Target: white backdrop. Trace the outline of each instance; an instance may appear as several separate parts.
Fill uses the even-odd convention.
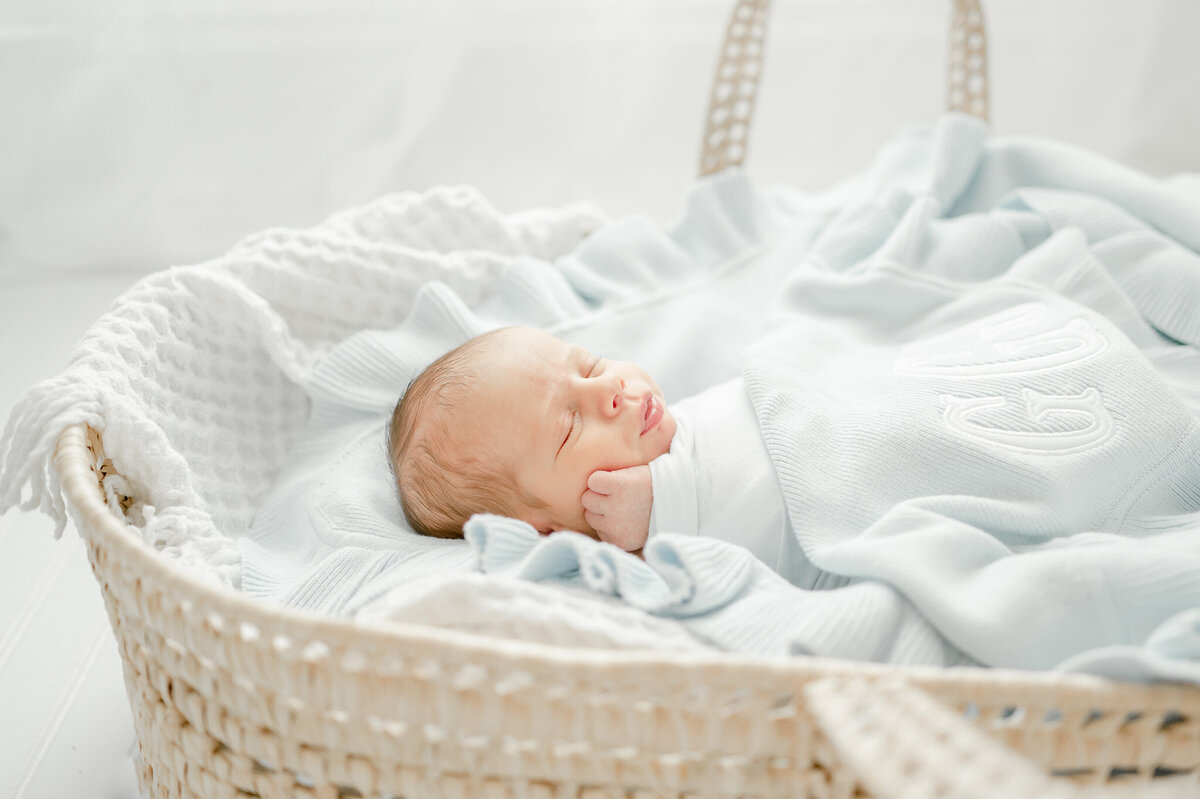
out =
[[[478,184],[502,210],[588,198],[615,215],[643,212],[669,222],[695,172],[709,84],[730,0],[0,0],[0,343],[0,420],[25,387],[62,369],[72,342],[137,273],[218,255],[246,233],[273,225],[311,225],[333,211],[390,191],[454,182]],[[997,132],[1047,134],[1099,151],[1156,175],[1200,170],[1199,0],[984,0],[990,32],[993,118]],[[0,520],[0,783],[0,796],[133,796],[133,726],[124,697],[115,642],[78,538],[54,543],[47,518],[10,513]],[[818,189],[863,169],[880,143],[904,123],[929,121],[943,108],[945,43],[950,0],[774,0],[764,82],[750,142],[749,170],[759,179]]]
[[[615,215],[642,212],[669,222],[695,170],[711,74],[730,0],[21,0],[5,0],[0,19],[0,274],[114,267],[149,270],[217,255],[247,232],[275,225],[309,225],[337,209],[390,191],[461,182],[476,184],[504,210],[587,198]],[[983,0],[989,28],[992,116],[997,132],[1046,134],[1094,149],[1156,175],[1200,170],[1200,2],[1190,0]],[[944,62],[950,0],[774,0],[764,76],[747,165],[759,180],[819,188],[863,169],[877,146],[904,123],[929,121],[944,106]]]

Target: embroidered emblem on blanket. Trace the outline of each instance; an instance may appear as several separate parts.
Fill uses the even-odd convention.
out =
[[[1021,391],[1021,402],[1030,421],[1044,428],[1040,430],[1017,430],[988,425],[986,411],[1006,408],[1011,400],[1004,397],[987,397],[965,398],[948,395],[941,396],[946,424],[957,433],[999,445],[1039,454],[1068,454],[1086,450],[1110,438],[1115,432],[1115,425],[1096,388],[1088,388],[1078,395],[1049,395],[1028,388]],[[1080,420],[1081,427],[1067,427],[1066,420]]]
[[[1012,374],[1024,374],[1078,364],[1104,352],[1109,346],[1108,339],[1085,318],[1063,319],[1061,314],[1052,313],[1045,303],[1032,302],[1019,305],[941,334],[909,344],[902,350],[908,354],[895,364],[895,373],[903,375],[927,375],[973,377]]]
[[[963,378],[1011,377],[1076,366],[1107,351],[1110,341],[1084,317],[1067,318],[1060,310],[1039,301],[1021,304],[943,333],[909,344],[902,351],[907,354],[896,362],[894,372],[900,375]],[[942,393],[943,422],[955,433],[1001,446],[1038,454],[1071,454],[1094,447],[1114,435],[1116,427],[1099,391],[1091,386],[1079,392],[1047,393],[1027,386],[1019,389],[1019,397],[999,395],[963,397]],[[1017,429],[1003,424],[1016,418],[1021,422]]]

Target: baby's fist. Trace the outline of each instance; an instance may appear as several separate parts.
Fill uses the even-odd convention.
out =
[[[613,471],[597,470],[590,475],[582,500],[585,521],[597,532],[599,539],[628,551],[641,550],[648,537],[650,516],[652,505],[652,486],[649,466],[641,465]]]

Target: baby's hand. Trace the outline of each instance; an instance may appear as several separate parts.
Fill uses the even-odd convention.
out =
[[[631,552],[640,550],[647,540],[652,502],[652,486],[649,466],[642,465],[614,471],[597,470],[589,476],[587,489],[582,496],[585,520],[597,533],[601,541],[607,542]]]

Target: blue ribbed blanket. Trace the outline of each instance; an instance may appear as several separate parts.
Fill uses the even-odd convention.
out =
[[[1200,680],[1200,206],[1163,183],[1076,149],[1042,140],[990,138],[981,123],[951,114],[930,128],[907,131],[885,147],[869,173],[816,196],[776,188],[763,194],[739,174],[703,184],[691,212],[668,237],[637,226],[596,233],[591,252],[515,281],[517,290],[470,311],[434,286],[405,330],[347,342],[342,355],[384,351],[416,335],[462,337],[502,323],[534,323],[592,347],[644,362],[672,399],[742,371],[781,481],[793,528],[809,559],[829,576],[818,591],[793,587],[737,546],[680,533],[652,537],[641,560],[583,536],[563,532],[543,539],[522,522],[482,515],[468,523],[466,546],[432,545],[419,553],[420,568],[462,569],[584,586],[677,622],[724,649],[767,654],[803,653],[900,663],[1079,669],[1121,678]],[[252,544],[246,555],[247,589],[296,603],[351,612],[412,573],[395,554],[351,557],[354,592],[337,591],[309,548],[303,568],[281,569]],[[625,322],[604,313],[617,298],[628,312],[669,320],[652,332],[674,342],[646,362]],[[707,300],[678,303],[684,287]]]

